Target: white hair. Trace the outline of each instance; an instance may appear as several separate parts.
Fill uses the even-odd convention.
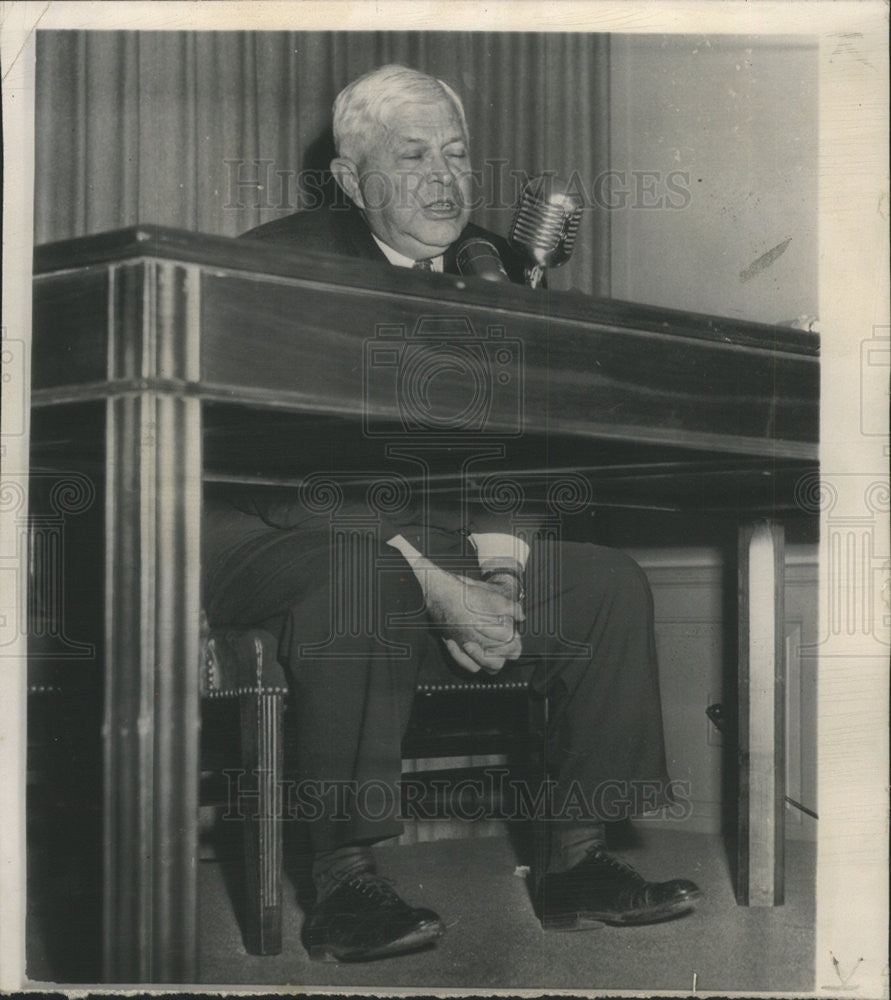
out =
[[[444,97],[452,104],[459,118],[465,141],[468,137],[466,119],[462,102],[454,90],[443,81],[414,69],[396,64],[388,64],[356,78],[338,94],[333,107],[333,134],[338,155],[347,157],[359,163],[373,139],[371,126],[382,125],[387,110],[396,102],[411,99],[426,101],[440,100]]]

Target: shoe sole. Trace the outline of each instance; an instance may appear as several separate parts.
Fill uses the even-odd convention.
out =
[[[683,899],[655,908],[639,911],[631,911],[619,914],[593,911],[578,911],[542,917],[541,922],[543,930],[580,931],[598,929],[606,925],[615,926],[637,926],[661,922],[693,910],[702,893],[690,893]]]
[[[326,944],[308,946],[307,951],[311,960],[330,963],[343,962],[362,962],[395,956],[418,950],[432,944],[444,934],[444,928],[440,922],[422,925],[403,937],[376,948],[362,951],[339,952]]]

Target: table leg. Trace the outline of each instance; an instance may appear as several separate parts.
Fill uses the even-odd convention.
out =
[[[201,492],[200,402],[171,388],[157,387],[117,394],[107,402],[106,463],[105,725],[104,806],[105,839],[103,977],[111,983],[188,983],[196,979],[198,747],[199,743],[198,663],[200,599],[199,537]],[[188,297],[183,276],[167,266],[144,272],[135,267],[118,277],[121,315],[115,317],[114,346],[118,377],[145,369],[145,358],[159,358],[158,369],[184,341],[181,318],[191,311],[182,307]]]
[[[783,904],[784,894],[785,706],[784,567],[784,530],[782,525],[761,521],[740,526],[739,543],[739,778],[737,876],[736,894],[739,905],[772,906]]]

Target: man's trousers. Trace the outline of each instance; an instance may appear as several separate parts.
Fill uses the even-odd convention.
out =
[[[279,635],[279,657],[292,683],[297,747],[292,806],[306,819],[315,851],[353,842],[370,842],[400,834],[398,783],[401,771],[401,742],[409,721],[421,664],[434,656],[459,673],[425,614],[420,584],[398,551],[358,532],[335,535],[326,523],[279,530],[250,515],[234,511],[206,518],[204,550],[204,601],[212,625],[263,626]],[[547,698],[547,723],[542,746],[548,775],[552,778],[552,809],[556,818],[619,820],[671,802],[665,758],[653,624],[652,598],[644,573],[631,558],[615,550],[580,542],[534,541],[526,569],[526,621],[519,626],[524,651],[519,663],[505,663],[505,673],[523,666],[531,673],[530,698]],[[424,537],[408,528],[403,536],[446,570],[474,574],[460,535],[432,530]]]

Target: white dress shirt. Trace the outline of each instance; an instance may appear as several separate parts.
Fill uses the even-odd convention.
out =
[[[376,235],[372,234],[373,238],[390,263],[395,266],[409,268],[414,267],[416,261],[402,254],[390,247],[379,239]],[[431,265],[431,270],[439,273],[443,273],[443,255],[441,254],[435,257],[429,258]]]

